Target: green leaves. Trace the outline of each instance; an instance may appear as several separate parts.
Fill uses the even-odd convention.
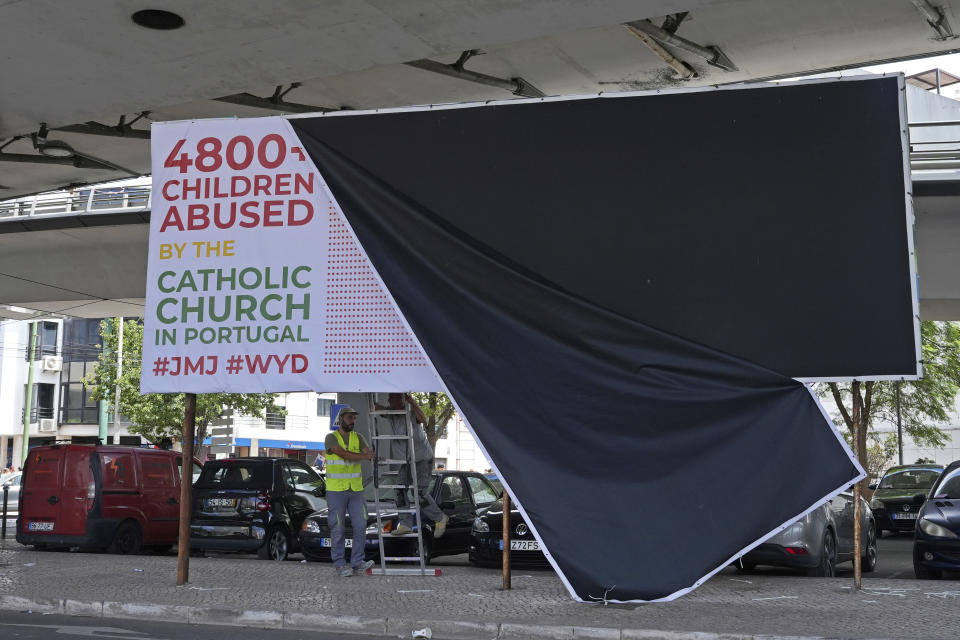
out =
[[[921,326],[921,356],[923,360],[923,378],[913,381],[876,381],[863,383],[864,412],[863,423],[867,430],[880,423],[897,424],[897,387],[899,386],[900,419],[904,431],[920,447],[943,447],[946,443],[946,435],[937,425],[947,422],[951,416],[956,396],[960,388],[960,325],[952,322],[922,321]],[[819,387],[818,393],[833,396],[839,414],[836,424],[849,430],[853,427],[851,418],[852,398],[850,384],[828,383]],[[882,441],[877,437],[871,450],[874,460],[885,452],[889,454],[884,460],[889,459],[897,448],[890,449],[889,438]],[[868,468],[873,466],[861,455],[861,462]]]
[[[100,324],[104,346],[94,373],[84,382],[96,400],[105,400],[112,407],[118,382],[120,386],[120,413],[132,421],[130,432],[141,435],[153,443],[166,438],[182,439],[185,394],[140,394],[140,386],[143,328],[139,322],[130,320],[123,323],[123,343],[119,377],[117,355],[119,343],[116,320],[105,320]],[[207,425],[229,407],[234,409],[235,413],[262,418],[267,410],[283,413],[275,404],[276,394],[218,394],[198,394],[196,414],[196,441],[201,444],[206,436]]]
[[[442,392],[431,392],[427,393],[414,393],[413,395],[427,419],[424,429],[432,448],[436,448],[436,441],[446,434],[446,426],[455,413],[455,408],[447,395]]]

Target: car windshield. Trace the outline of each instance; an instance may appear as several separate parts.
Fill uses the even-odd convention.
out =
[[[272,486],[272,471],[273,465],[268,462],[256,461],[212,461],[205,464],[195,486],[199,488],[220,489],[262,489],[269,490]]]
[[[944,473],[937,485],[934,494],[935,498],[956,499],[960,499],[960,466],[948,472]]]
[[[892,470],[885,475],[881,481],[878,488],[883,489],[922,490],[929,490],[940,475],[941,471],[937,469],[915,468]]]

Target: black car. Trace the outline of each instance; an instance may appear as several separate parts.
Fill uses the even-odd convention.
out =
[[[207,462],[194,486],[191,519],[191,550],[217,550],[255,552],[263,559],[283,560],[296,549],[297,533],[307,515],[326,507],[324,480],[312,468],[296,460],[285,458],[256,457],[218,460]]]
[[[878,484],[869,486],[875,491],[870,503],[875,516],[880,536],[884,531],[899,532],[913,532],[917,520],[919,508],[924,498],[943,470],[943,465],[918,464],[892,467],[886,471]]]
[[[439,538],[433,538],[433,523],[424,519],[425,558],[466,553],[469,545],[471,527],[478,512],[487,508],[497,499],[498,494],[486,478],[480,473],[445,470],[434,472],[431,476],[428,492],[449,517],[445,533]],[[388,534],[398,525],[398,514],[396,510],[396,492],[392,489],[380,489],[381,522],[387,533],[383,537],[385,555],[389,557],[412,557],[418,555],[416,537],[394,537]],[[299,534],[301,549],[306,559],[312,561],[330,561],[330,531],[327,518],[327,512],[324,508],[304,520]],[[373,487],[366,487],[368,516],[365,552],[366,559],[379,559],[379,545]],[[347,546],[352,544],[352,529],[348,515],[345,534]],[[412,504],[412,489],[407,501]]]
[[[920,509],[916,527],[913,554],[915,573],[918,579],[937,579],[946,571],[960,572],[960,461],[954,461],[943,472],[929,493],[926,501]]]
[[[503,502],[498,500],[475,519],[472,527],[469,549],[469,561],[476,566],[502,566],[503,534]],[[510,564],[520,566],[543,567],[550,565],[528,524],[523,518],[518,509],[512,506],[510,513]]]

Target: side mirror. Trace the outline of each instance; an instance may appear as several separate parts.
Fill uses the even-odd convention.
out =
[[[876,490],[877,486],[877,484],[875,483],[873,484],[869,484],[868,487],[871,490]]]
[[[325,488],[321,487],[317,487],[312,491],[312,495],[316,497],[324,497],[326,493],[326,492]]]
[[[926,494],[919,493],[919,494],[914,495],[913,500],[913,504],[918,505],[922,505],[926,500]]]
[[[452,511],[456,509],[456,504],[451,501],[446,501],[439,505],[440,509],[446,511]]]

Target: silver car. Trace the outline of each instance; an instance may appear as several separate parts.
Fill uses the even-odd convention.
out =
[[[2,513],[3,487],[9,487],[7,501],[8,499],[8,514],[13,516],[17,515],[21,478],[22,474],[19,472],[12,474],[0,477],[0,513]]]
[[[734,565],[748,572],[758,565],[769,565],[802,568],[811,576],[834,577],[837,563],[854,560],[854,505],[852,492],[843,492],[830,501],[789,525],[783,530],[741,557]],[[876,521],[867,501],[861,498],[861,544],[862,570],[869,573],[876,568],[878,558]]]

